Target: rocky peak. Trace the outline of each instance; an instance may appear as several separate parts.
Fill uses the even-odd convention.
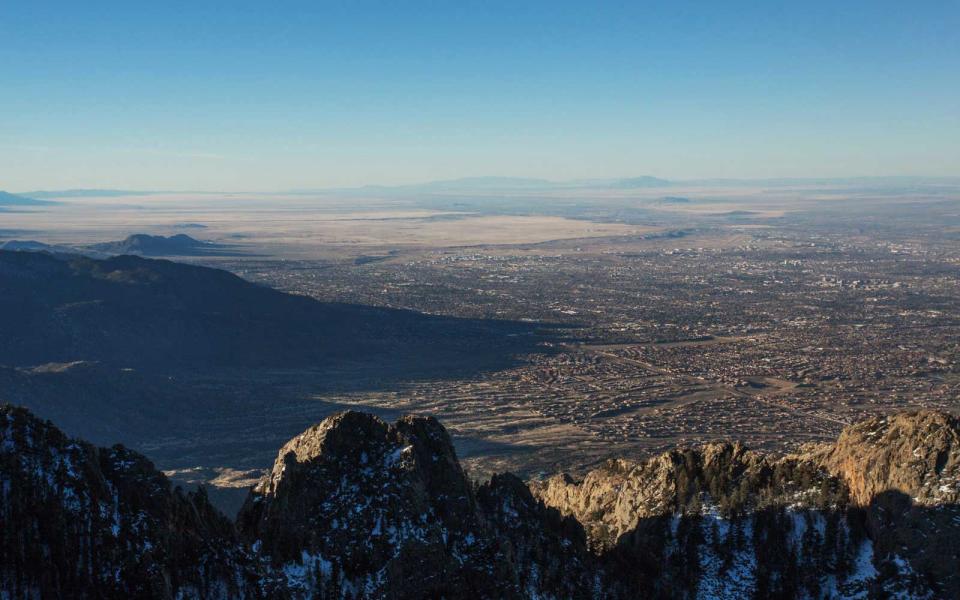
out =
[[[240,531],[277,568],[287,574],[291,587],[312,595],[331,588],[375,596],[387,590],[422,590],[426,595],[496,589],[498,578],[492,577],[500,567],[485,533],[485,525],[477,512],[471,487],[456,458],[448,435],[434,418],[405,417],[391,426],[369,413],[346,412],[330,417],[287,443],[281,450],[270,474],[255,488],[239,516]]]
[[[283,446],[271,471],[252,492],[238,519],[242,534],[284,578],[292,595],[313,598],[332,596],[407,598],[435,597],[464,598],[581,597],[595,585],[596,560],[587,553],[584,531],[576,521],[544,506],[521,480],[505,473],[476,488],[460,467],[450,437],[438,421],[429,417],[406,416],[391,425],[370,414],[345,412],[329,417]]]
[[[845,428],[834,445],[821,459],[824,466],[848,485],[853,502],[865,507],[879,494],[890,491],[900,492],[910,497],[914,503],[925,505],[957,504],[960,499],[960,419],[945,412],[925,410],[872,418]]]

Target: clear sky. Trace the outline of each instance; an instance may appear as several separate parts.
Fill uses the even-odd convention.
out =
[[[185,2],[0,0],[0,190],[76,188],[271,190],[380,183],[389,184],[478,175],[532,176],[558,179],[650,175],[672,178],[875,175],[960,175],[960,2],[816,0],[783,2],[469,2],[454,0],[431,2]]]

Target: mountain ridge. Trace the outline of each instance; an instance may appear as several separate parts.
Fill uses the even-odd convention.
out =
[[[53,204],[53,202],[48,201],[17,194],[13,194],[0,190],[0,206],[41,206]]]
[[[847,428],[835,444],[792,455],[770,456],[730,442],[675,450],[640,462],[614,461],[578,481],[563,476],[528,485],[506,473],[479,485],[465,477],[443,425],[429,417],[406,416],[391,425],[370,414],[346,411],[323,420],[283,445],[273,468],[251,493],[233,529],[200,495],[189,496],[173,489],[142,457],[118,446],[101,451],[66,437],[22,408],[0,407],[0,520],[58,520],[71,513],[103,542],[99,547],[73,546],[81,530],[39,528],[36,538],[1,537],[0,553],[7,558],[58,548],[55,581],[22,562],[19,578],[0,568],[0,590],[10,593],[52,593],[68,574],[87,598],[153,588],[156,597],[257,598],[415,598],[432,595],[450,598],[603,598],[879,597],[925,598],[954,597],[960,590],[956,569],[960,510],[946,493],[915,503],[931,477],[942,487],[957,488],[958,419],[945,413],[922,411],[875,418]],[[859,487],[853,475],[881,455],[895,459],[900,447],[921,447],[932,434],[935,438],[919,463],[926,471],[918,479],[902,478],[897,465],[872,470],[873,487]],[[102,579],[99,570],[76,570],[76,564],[115,565],[114,546],[121,537],[132,550],[156,557],[147,569],[124,567],[116,578]],[[91,495],[103,476],[123,498],[141,498],[109,518],[83,515]],[[157,548],[183,548],[193,560],[177,560],[184,551],[157,552]],[[867,503],[854,499],[861,490],[875,490]],[[614,532],[606,544],[595,544],[598,534]],[[618,530],[598,528],[597,523],[623,523]],[[137,522],[153,523],[150,529],[129,529]],[[178,506],[194,506],[185,521]],[[830,472],[837,463],[849,469]]]
[[[513,356],[511,349],[528,351],[537,343],[531,335],[538,326],[524,323],[432,316],[405,310],[320,301],[252,283],[224,270],[126,255],[100,260],[77,255],[54,256],[46,253],[0,251],[0,364],[22,367],[79,361],[99,361],[110,365],[155,370],[278,366],[320,368],[337,361],[375,360],[416,371],[416,365],[488,368]]]

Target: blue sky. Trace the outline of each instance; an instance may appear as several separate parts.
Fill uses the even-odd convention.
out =
[[[96,2],[0,1],[0,189],[99,187],[158,189],[267,190],[418,181],[476,175],[534,176],[559,179],[651,175],[673,178],[880,175],[960,175],[960,2],[549,2]]]

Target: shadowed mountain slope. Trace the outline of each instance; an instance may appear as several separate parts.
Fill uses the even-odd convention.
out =
[[[24,366],[85,360],[146,369],[233,367],[325,367],[336,361],[380,361],[385,373],[405,365],[427,365],[433,368],[489,368],[509,362],[513,351],[531,351],[535,343],[530,334],[535,327],[529,324],[436,317],[407,311],[322,302],[256,285],[222,270],[129,256],[98,260],[82,257],[0,251],[0,364]]]
[[[106,257],[94,251],[88,251],[70,246],[50,244],[34,240],[9,240],[4,242],[0,243],[0,250],[9,251],[32,252],[44,252],[52,254],[79,254],[99,258]]]
[[[171,486],[146,458],[121,446],[98,448],[66,436],[51,424],[38,419],[22,408],[0,407],[0,596],[7,598],[175,598],[187,597],[228,598],[257,597],[261,578],[255,559],[238,543],[232,524],[211,506],[203,493],[185,494]]]

